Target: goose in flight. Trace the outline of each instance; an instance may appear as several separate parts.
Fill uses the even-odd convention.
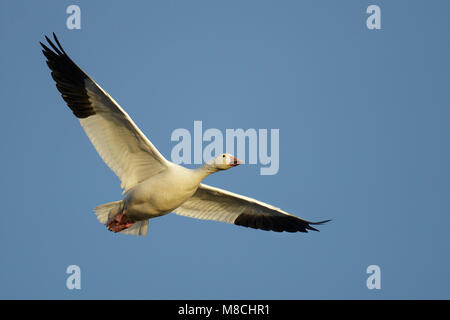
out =
[[[124,190],[124,196],[122,200],[97,206],[94,210],[99,221],[104,224],[110,231],[136,235],[146,235],[148,228],[148,220],[173,212],[180,215],[198,219],[214,220],[257,229],[277,231],[297,232],[318,231],[311,225],[318,225],[328,221],[312,222],[299,218],[280,209],[260,201],[201,183],[204,178],[213,173],[231,168],[240,164],[240,160],[229,154],[222,154],[210,160],[198,169],[189,169],[166,160],[135,124],[129,116],[112,97],[71,60],[62,47],[55,34],[53,43],[46,35],[47,45],[40,43],[57,88],[70,109],[77,118],[95,148],[103,160],[115,173],[121,181],[121,186]]]

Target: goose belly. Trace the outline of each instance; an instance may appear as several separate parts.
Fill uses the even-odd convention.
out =
[[[181,183],[173,183],[169,180],[159,179],[151,179],[153,180],[146,181],[137,186],[128,193],[125,199],[125,214],[131,218],[138,220],[142,220],[161,216],[170,213],[193,195],[198,187],[198,184]]]

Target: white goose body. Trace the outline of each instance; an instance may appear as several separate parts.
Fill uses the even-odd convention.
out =
[[[210,174],[239,165],[240,161],[230,154],[222,154],[211,160],[198,169],[190,170],[166,160],[135,124],[128,115],[113,98],[71,60],[53,33],[56,45],[47,37],[45,37],[52,49],[41,43],[52,76],[64,100],[75,115],[100,156],[119,178],[124,189],[124,199],[101,205],[94,209],[99,221],[105,224],[109,230],[126,234],[146,235],[148,230],[148,220],[171,212],[192,218],[225,222],[241,226],[265,230],[295,232],[307,232],[307,230],[319,231],[310,225],[322,224],[330,220],[312,222],[299,218],[280,209],[260,201],[201,183],[204,178]]]
[[[174,164],[166,170],[151,177],[132,188],[125,194],[124,203],[124,210],[127,216],[136,220],[143,220],[156,217],[170,213],[177,208],[188,199],[193,196],[203,178],[198,171],[188,169],[178,165]]]

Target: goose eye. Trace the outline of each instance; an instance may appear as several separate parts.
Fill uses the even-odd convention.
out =
[[[225,155],[223,155],[223,158],[225,158]]]

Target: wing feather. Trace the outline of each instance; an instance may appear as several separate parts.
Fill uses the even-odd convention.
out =
[[[47,37],[45,37],[51,48],[42,43],[43,53],[47,59],[47,64],[52,71],[51,74],[61,95],[74,114],[79,120],[84,130],[99,154],[105,162],[116,174],[122,182],[122,186],[126,191],[140,182],[166,169],[170,163],[165,159],[135,124],[129,116],[111,96],[106,92],[80,68],[74,63],[61,46],[55,34],[53,34],[56,45]]]
[[[300,218],[286,212],[278,208],[254,199],[240,195],[221,189],[209,186],[201,183],[195,194],[178,208],[174,210],[174,213],[193,218],[219,221],[247,227],[269,231],[306,232],[309,230],[319,231],[310,225],[324,224],[329,221],[311,222]]]

